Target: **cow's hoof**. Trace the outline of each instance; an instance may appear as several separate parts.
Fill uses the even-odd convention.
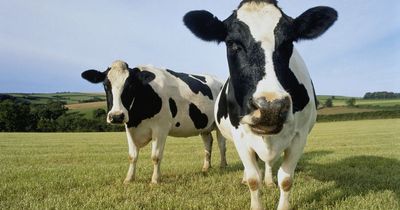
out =
[[[247,180],[243,179],[241,182],[242,184],[247,185]]]
[[[151,186],[155,186],[161,183],[159,182],[161,181],[156,180],[152,180],[150,183]]]
[[[125,179],[123,182],[124,185],[127,185],[131,183],[133,181],[129,179]]]

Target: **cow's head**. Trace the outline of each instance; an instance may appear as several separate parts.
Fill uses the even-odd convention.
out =
[[[125,123],[129,123],[129,116],[128,112],[132,106],[137,91],[144,85],[146,85],[154,79],[155,75],[149,72],[141,70],[137,68],[130,69],[127,63],[120,61],[115,61],[108,69],[102,72],[97,70],[88,70],[82,73],[82,77],[92,83],[103,83],[106,94],[108,114],[107,115],[107,122],[115,124]]]
[[[287,119],[290,119],[296,109],[293,105],[293,96],[297,90],[291,90],[282,83],[298,82],[289,68],[289,61],[293,52],[293,42],[300,40],[316,38],[325,32],[337,19],[337,13],[334,9],[327,7],[316,7],[308,10],[298,17],[294,19],[284,14],[278,6],[276,0],[244,0],[227,20],[221,21],[208,11],[191,11],[184,16],[184,23],[196,36],[205,41],[225,42],[227,49],[227,55],[230,72],[230,80],[228,86],[228,94],[227,98],[231,121],[236,127],[239,123],[247,124],[254,133],[262,135],[279,133]],[[233,111],[236,116],[231,116]]]

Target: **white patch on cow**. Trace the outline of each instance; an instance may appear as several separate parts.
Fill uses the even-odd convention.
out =
[[[279,21],[282,16],[281,12],[275,5],[267,3],[260,3],[250,2],[242,5],[237,11],[237,18],[248,26],[252,35],[256,41],[260,41],[264,50],[267,52],[271,52],[271,57],[275,46],[275,42],[274,31]]]
[[[129,73],[127,64],[125,62],[117,60],[118,61],[114,61],[109,72],[108,73],[107,77],[111,84],[112,90],[113,101],[113,105],[108,115],[114,115],[121,114],[123,113],[125,117],[124,122],[125,123],[129,121],[129,117],[127,109],[124,107],[122,102],[121,97],[126,79],[129,77]],[[107,118],[107,121],[110,122],[110,118]]]
[[[255,41],[260,42],[265,54],[265,68],[266,74],[262,80],[257,84],[256,90],[253,95],[253,98],[257,98],[262,97],[265,92],[273,92],[278,95],[279,98],[283,98],[289,94],[287,93],[279,82],[274,70],[274,65],[272,56],[275,49],[275,36],[274,31],[280,20],[282,16],[281,12],[275,5],[268,3],[259,3],[252,2],[243,4],[237,12],[237,18],[246,24],[249,28],[251,34],[255,40]]]

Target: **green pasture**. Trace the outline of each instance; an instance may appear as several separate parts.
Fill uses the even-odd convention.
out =
[[[242,165],[231,142],[227,144],[228,168],[219,169],[219,153],[215,142],[212,158],[213,168],[206,174],[201,173],[203,157],[203,145],[199,137],[185,138],[168,138],[162,165],[162,184],[155,186],[149,185],[153,167],[150,158],[150,145],[140,151],[136,181],[128,185],[123,184],[128,165],[127,146],[124,132],[118,133],[0,133],[0,209],[239,209],[249,209],[250,197],[247,186],[241,184],[242,172]],[[400,119],[386,120],[357,121],[317,124],[311,134],[303,156],[297,168],[291,203],[294,209],[386,209],[400,209]],[[276,209],[279,195],[279,189],[268,189],[264,187],[262,191],[262,199],[266,209]],[[274,174],[278,170],[275,165]]]
[[[359,106],[363,107],[368,106],[375,106],[386,107],[386,108],[394,106],[400,106],[400,99],[365,99],[357,97],[353,97],[356,99],[356,105]],[[351,98],[354,98],[352,97],[338,96],[334,96],[334,99],[332,100],[333,104],[333,106],[347,106],[346,101]],[[332,98],[332,96],[323,96],[323,95],[317,97],[320,103],[320,104],[324,104],[325,102],[328,98]]]
[[[68,104],[73,104],[80,103],[80,101],[89,99],[94,97],[98,97],[104,100],[105,100],[105,94],[101,93],[78,93],[68,92],[66,93],[31,93],[33,94],[25,93],[13,93],[9,95],[11,95],[18,98],[27,100],[34,104],[41,104],[45,103],[50,100],[58,100],[66,102]]]

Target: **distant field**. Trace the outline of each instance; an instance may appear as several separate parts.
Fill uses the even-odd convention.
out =
[[[324,108],[317,110],[318,114],[321,115],[326,115],[343,114],[354,113],[369,112],[376,111],[373,109],[357,108],[353,107],[349,107],[339,106],[341,107],[336,107]]]
[[[38,104],[45,103],[49,100],[58,100],[66,102],[67,104],[71,104],[82,103],[79,101],[90,99],[94,97],[97,97],[103,99],[101,100],[105,100],[105,94],[101,93],[57,93],[45,94],[35,93],[31,94],[25,93],[12,93],[14,94],[9,94],[15,97],[27,100],[34,104]]]
[[[400,106],[400,99],[365,99],[354,97],[356,100],[356,105],[363,105],[382,106],[387,106],[385,107],[392,106]],[[333,102],[333,106],[346,106],[346,100],[347,100],[353,97],[335,96],[334,97]],[[324,104],[327,99],[333,97],[331,96],[319,96],[317,97],[321,104]]]
[[[101,108],[102,109],[106,109],[105,94],[103,93],[57,93],[55,94],[10,94],[16,97],[28,100],[35,104],[45,103],[49,100],[58,100],[65,101],[70,111],[68,112],[77,112],[83,114],[88,118],[92,117],[93,110]],[[341,96],[334,96],[333,103],[333,107],[329,108],[325,108],[318,110],[318,115],[331,115],[342,114],[355,113],[370,112],[380,110],[400,110],[400,99],[376,100],[365,100],[361,98],[356,98],[356,107],[347,107],[346,102],[351,97]],[[327,99],[333,96],[322,95],[317,97],[321,104],[324,104]],[[94,97],[99,98],[104,101],[84,103],[81,101],[93,99]]]
[[[162,184],[155,186],[149,186],[153,167],[150,158],[150,146],[145,147],[140,153],[138,162],[137,181],[126,186],[122,184],[128,166],[127,149],[125,135],[122,133],[0,133],[0,209],[239,209],[249,209],[250,199],[248,188],[240,183],[242,175],[242,165],[231,142],[229,142],[227,156],[229,165],[225,170],[218,169],[219,155],[216,143],[214,143],[213,164],[214,168],[205,176],[200,172],[203,158],[203,144],[199,137],[187,138],[168,138],[162,165]],[[312,132],[304,154],[298,166],[291,202],[295,209],[350,209],[400,209],[400,119],[380,120],[330,123],[318,123]],[[276,209],[280,190],[262,188],[262,200],[266,209]],[[278,167],[274,167],[275,174]]]
[[[88,109],[105,108],[106,106],[106,102],[104,101],[100,102],[94,102],[86,103],[72,104],[68,104],[67,107],[72,110],[87,109]]]
[[[105,101],[100,102],[83,103],[75,104],[69,104],[65,106],[69,109],[69,112],[78,112],[85,115],[85,116],[89,118],[92,117],[93,111],[96,109],[105,109],[106,111],[107,106]]]

